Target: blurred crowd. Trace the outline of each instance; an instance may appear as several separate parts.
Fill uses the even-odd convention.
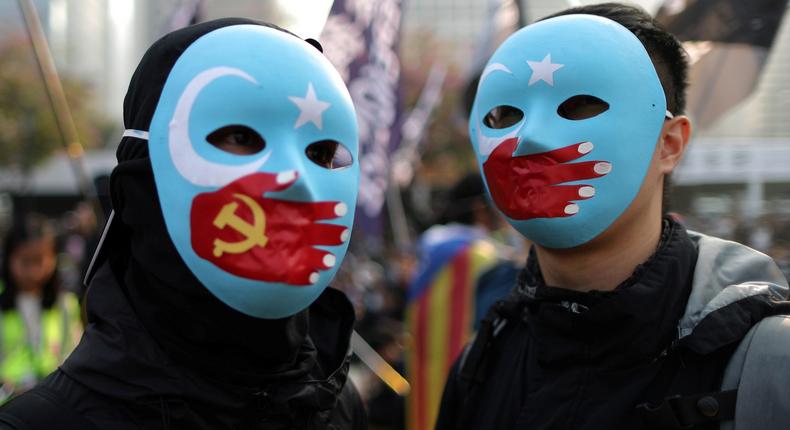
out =
[[[469,175],[451,189],[432,192],[438,202],[434,220],[415,233],[419,237],[409,249],[388,248],[381,256],[373,255],[360,245],[352,248],[333,283],[348,295],[355,307],[358,332],[380,356],[411,383],[411,393],[397,393],[362,361],[355,358],[350,374],[368,407],[371,429],[404,429],[409,415],[409,399],[420,387],[410,373],[409,359],[420,344],[419,331],[410,315],[418,305],[418,296],[413,292],[427,266],[444,263],[426,260],[450,239],[469,237],[468,245],[481,242],[492,245],[484,248],[486,261],[477,272],[470,271],[468,281],[473,299],[469,318],[477,322],[489,305],[506,295],[525,260],[529,245],[518,239],[487,203],[479,176]],[[91,204],[81,203],[57,218],[16,210],[6,224],[2,240],[0,311],[0,373],[3,397],[24,391],[53,370],[79,340],[83,322],[78,302],[84,293],[83,278],[101,232]],[[687,228],[747,244],[773,257],[786,276],[790,278],[790,216],[765,216],[755,219],[733,216],[699,216],[674,214]],[[459,351],[445,350],[453,358]],[[461,334],[467,339],[470,331]]]
[[[681,220],[689,229],[745,244],[772,257],[783,272],[786,278],[790,279],[790,214],[770,214],[751,219],[742,216],[730,215],[719,215],[681,216]]]

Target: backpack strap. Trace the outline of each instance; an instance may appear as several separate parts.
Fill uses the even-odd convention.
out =
[[[487,371],[487,353],[493,345],[495,339],[506,325],[509,319],[519,319],[525,304],[523,298],[516,292],[512,291],[507,297],[494,303],[481,320],[477,333],[474,338],[464,350],[460,358],[458,369],[460,379],[466,383],[478,384],[484,381]]]
[[[459,376],[461,380],[468,384],[474,385],[482,383],[485,379],[487,366],[487,353],[493,344],[494,339],[498,333],[497,326],[500,330],[508,321],[500,318],[492,319],[485,318],[480,322],[480,327],[477,334],[473,340],[464,350],[459,363]]]
[[[737,395],[737,389],[716,392],[683,396],[677,395],[665,398],[663,402],[656,407],[646,403],[636,406],[643,421],[647,428],[658,430],[673,430],[690,429],[702,424],[732,420],[735,414]]]
[[[723,378],[722,389],[731,389],[737,387],[738,393],[734,422],[722,423],[721,430],[746,430],[750,429],[771,430],[786,429],[790,420],[790,397],[787,392],[790,385],[790,315],[778,315],[765,318],[755,325],[744,338],[729,362]]]
[[[506,326],[509,319],[518,318],[525,303],[515,294],[511,293],[506,299],[498,301],[489,309],[485,317],[481,320],[476,336],[464,350],[459,360],[457,377],[461,390],[464,394],[463,398],[460,418],[457,420],[458,426],[457,430],[467,429],[471,422],[471,413],[476,409],[470,405],[475,405],[480,394],[480,388],[488,376],[490,357],[490,352],[497,337]]]
[[[790,398],[787,394],[790,383],[790,315],[779,315],[765,318],[753,326],[741,342],[729,360],[722,379],[721,391],[687,396],[670,396],[657,406],[646,404],[637,406],[644,422],[649,428],[662,429],[687,429],[699,424],[720,421],[720,430],[784,430],[790,420]]]

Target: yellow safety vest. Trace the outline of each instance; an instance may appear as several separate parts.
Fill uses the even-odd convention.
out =
[[[33,348],[28,339],[28,330],[20,313],[15,309],[2,312],[2,338],[0,345],[0,377],[4,383],[14,387],[39,380],[56,369],[75,347],[82,333],[79,304],[75,294],[64,292],[50,309],[41,309],[40,344],[37,348]]]

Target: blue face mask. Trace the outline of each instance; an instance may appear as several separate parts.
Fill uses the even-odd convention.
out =
[[[314,47],[284,32],[258,25],[237,25],[217,29],[196,40],[180,56],[168,76],[148,132],[149,149],[157,190],[168,232],[181,257],[200,282],[221,301],[241,312],[259,318],[281,318],[297,313],[314,301],[329,284],[346,252],[357,195],[359,168],[356,161],[358,144],[356,118],[350,97],[336,70]],[[227,148],[243,149],[244,156]]]
[[[646,174],[667,112],[663,89],[649,56],[639,40],[627,29],[611,20],[589,15],[570,15],[550,19],[528,26],[509,37],[496,51],[482,74],[470,118],[470,133],[478,161],[495,204],[515,228],[535,243],[552,248],[567,248],[581,245],[600,235],[620,216],[635,198]]]

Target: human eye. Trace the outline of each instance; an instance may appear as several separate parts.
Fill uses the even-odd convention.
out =
[[[581,120],[591,118],[599,115],[609,109],[609,104],[603,100],[597,97],[589,95],[576,95],[567,99],[558,106],[557,113],[563,118],[571,120]]]
[[[305,150],[305,154],[312,162],[321,167],[328,169],[337,169],[349,166],[353,163],[352,155],[344,145],[337,141],[328,139],[311,143]]]
[[[206,138],[209,143],[221,150],[230,153],[238,155],[250,155],[258,153],[266,147],[266,142],[260,134],[251,128],[243,125],[228,125],[220,128],[210,133]]]
[[[483,122],[486,127],[493,129],[502,129],[510,127],[518,123],[523,118],[524,114],[521,110],[515,107],[507,105],[501,105],[495,107],[489,111],[483,119]]]

